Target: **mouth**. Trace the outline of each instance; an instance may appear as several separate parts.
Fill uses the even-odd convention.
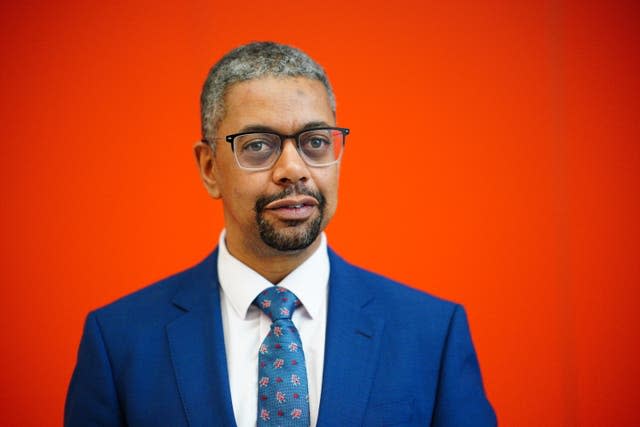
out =
[[[292,197],[276,200],[268,204],[263,208],[266,210],[293,209],[303,209],[309,207],[313,207],[318,206],[318,202],[315,198],[308,196],[303,196],[301,197]]]
[[[315,198],[308,196],[304,196],[302,197],[292,197],[276,200],[266,205],[264,208],[265,213],[269,213],[284,221],[303,221],[311,217],[319,204]]]

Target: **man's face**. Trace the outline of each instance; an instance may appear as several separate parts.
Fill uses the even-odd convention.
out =
[[[311,167],[304,162],[297,151],[294,139],[287,139],[283,145],[281,156],[270,169],[262,171],[251,171],[242,169],[237,165],[230,143],[218,138],[215,155],[212,159],[211,180],[207,185],[211,196],[222,198],[227,232],[226,243],[233,255],[264,255],[276,252],[280,255],[287,253],[296,253],[307,248],[315,248],[319,241],[318,236],[334,214],[337,203],[339,164],[322,167]],[[223,139],[226,135],[258,129],[290,135],[310,127],[335,126],[335,121],[324,86],[318,81],[305,78],[279,78],[267,77],[234,84],[228,91],[225,97],[226,114],[218,127],[217,137]]]

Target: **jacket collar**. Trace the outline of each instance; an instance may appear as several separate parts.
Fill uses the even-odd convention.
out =
[[[374,300],[373,294],[363,281],[358,269],[349,265],[330,249],[331,271],[329,285],[329,299],[322,392],[318,422],[318,426],[353,425],[362,425],[372,385],[380,351],[381,340],[384,324],[383,320],[368,313],[367,308]]]
[[[235,426],[229,383],[220,306],[216,250],[201,263],[185,273],[181,290],[174,296],[173,303],[184,311],[183,315],[166,326],[173,365],[180,393],[190,426],[211,425]],[[329,286],[329,299],[322,390],[318,426],[362,424],[378,359],[384,322],[366,311],[374,297],[358,273],[359,269],[348,264],[329,248],[330,271]]]
[[[202,263],[185,273],[180,291],[174,297],[173,304],[184,310],[184,314],[168,324],[166,328],[173,365],[180,394],[190,426],[212,425],[235,426],[229,386],[219,295],[219,285],[217,275],[217,251],[213,251]]]

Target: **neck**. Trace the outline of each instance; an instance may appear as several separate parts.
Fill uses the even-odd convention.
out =
[[[319,237],[307,248],[295,251],[281,251],[262,245],[248,245],[252,249],[247,251],[247,245],[238,245],[227,238],[225,243],[230,254],[272,283],[277,284],[295,269],[310,257],[320,245],[321,241],[321,236],[317,236]]]

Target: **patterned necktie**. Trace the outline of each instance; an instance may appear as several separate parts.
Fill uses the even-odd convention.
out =
[[[300,306],[300,302],[293,293],[283,287],[272,286],[260,293],[254,302],[272,321],[270,331],[259,348],[258,391],[258,403],[257,426],[262,427],[271,426],[294,427],[310,426],[307,378],[304,355],[299,334],[291,319],[294,310]]]

